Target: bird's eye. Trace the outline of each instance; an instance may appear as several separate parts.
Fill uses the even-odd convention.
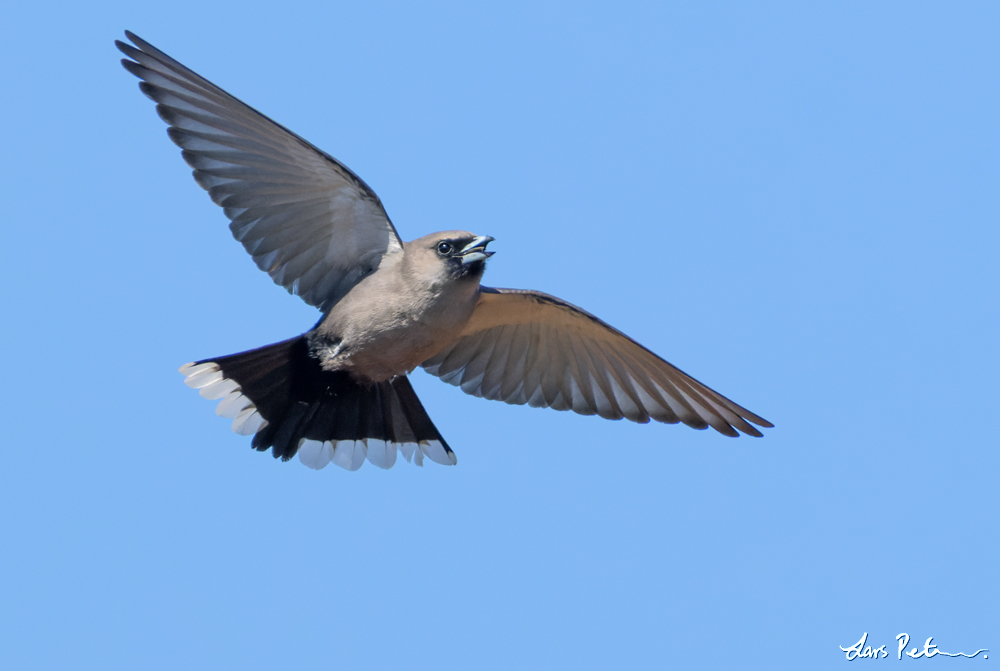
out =
[[[442,255],[448,255],[453,251],[453,247],[451,243],[445,241],[441,241],[437,246],[437,252]]]

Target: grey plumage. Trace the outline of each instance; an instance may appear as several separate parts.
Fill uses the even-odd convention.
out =
[[[366,459],[384,468],[392,467],[399,449],[407,460],[455,464],[455,456],[422,407],[405,376],[418,366],[475,396],[639,422],[682,422],[699,430],[709,426],[726,435],[762,435],[755,426],[772,427],[770,423],[698,382],[598,318],[557,298],[537,292],[481,287],[490,238],[463,231],[445,231],[403,243],[373,190],[338,160],[251,108],[128,31],[132,45],[118,41],[124,67],[142,80],[139,88],[153,100],[196,180],[225,211],[233,235],[275,282],[324,312],[316,326],[304,335],[251,351],[183,365],[186,382],[208,399],[221,399],[216,413],[233,418],[233,431],[253,437],[252,446],[286,460],[295,455],[313,469],[332,463],[354,470]]]

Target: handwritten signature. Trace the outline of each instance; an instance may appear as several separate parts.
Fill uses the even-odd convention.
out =
[[[848,661],[860,658],[869,658],[873,659],[884,658],[889,656],[885,645],[878,646],[866,645],[868,635],[866,631],[857,643],[849,647],[838,646],[845,652]],[[972,654],[962,652],[950,653],[938,649],[937,645],[932,643],[934,637],[930,637],[925,641],[922,651],[915,646],[904,654],[910,658],[917,659],[922,657],[929,658],[941,655],[949,657],[959,657],[974,658],[983,652],[983,659],[988,659],[988,649],[981,649]],[[898,644],[897,659],[901,660],[905,649],[910,640],[910,636],[904,632],[895,637]]]

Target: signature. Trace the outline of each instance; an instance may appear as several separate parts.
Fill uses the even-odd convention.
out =
[[[874,659],[885,658],[889,656],[885,645],[878,646],[866,645],[868,635],[866,631],[858,642],[849,647],[840,646],[841,650],[846,653],[846,659],[849,661],[860,658],[869,658]],[[906,656],[915,659],[923,657],[928,658],[938,656],[974,658],[983,652],[983,658],[988,660],[987,649],[981,649],[972,654],[962,652],[950,653],[939,649],[936,644],[932,643],[934,637],[929,637],[925,642],[922,650],[916,647],[905,652]],[[904,632],[895,637],[898,644],[897,659],[901,660],[910,639],[909,635]]]

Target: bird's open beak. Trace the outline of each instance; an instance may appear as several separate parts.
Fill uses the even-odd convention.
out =
[[[494,238],[490,236],[479,236],[474,239],[465,247],[459,253],[463,264],[468,264],[473,262],[487,259],[495,253],[486,251],[486,245],[490,242],[494,241]]]

